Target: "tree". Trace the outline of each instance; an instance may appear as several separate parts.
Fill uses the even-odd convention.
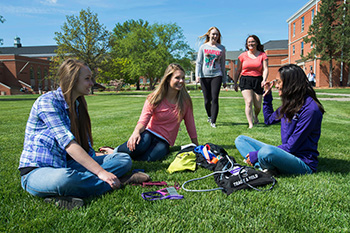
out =
[[[111,42],[112,46],[110,56],[111,57],[110,61],[113,62],[113,59],[125,59],[128,61],[124,69],[124,81],[131,83],[137,83],[137,89],[139,89],[139,81],[140,73],[144,75],[145,68],[145,64],[147,57],[148,50],[151,49],[152,39],[151,41],[150,27],[148,22],[140,19],[139,21],[131,20],[126,21],[122,24],[118,23],[113,30],[113,33],[111,37]],[[121,67],[114,67],[117,69]]]
[[[52,60],[50,64],[48,77],[46,77],[50,80],[52,89],[57,89],[59,86],[59,77],[56,75],[58,71],[59,66],[63,63],[62,62],[68,58],[65,54],[57,54]]]
[[[192,51],[188,44],[185,41],[181,28],[175,24],[155,24],[151,25],[146,21],[140,20],[136,21],[132,20],[127,21],[122,24],[118,23],[113,30],[112,40],[113,42],[110,56],[113,58],[124,58],[128,60],[128,62],[125,69],[130,77],[129,81],[132,82],[138,83],[139,77],[144,76],[150,80],[150,89],[153,89],[169,63],[174,62],[180,63],[185,69],[191,67],[190,58]]]
[[[339,20],[336,20],[336,13],[339,6],[336,1],[332,0],[322,0],[319,10],[315,16],[312,24],[309,28],[308,33],[309,37],[304,37],[304,42],[309,43],[311,42],[312,46],[313,46],[311,52],[307,54],[306,59],[313,59],[317,56],[323,61],[329,61],[329,87],[333,87],[333,80],[332,76],[333,70],[333,59],[335,59],[338,54],[339,48],[339,41],[336,40],[337,38],[335,30],[339,24]]]
[[[339,6],[338,10],[337,11],[336,18],[339,19],[340,23],[338,27],[337,26],[336,31],[335,33],[340,46],[339,45],[338,51],[341,55],[342,56],[336,58],[339,62],[343,62],[349,66],[350,66],[350,2],[343,2],[343,4]],[[348,72],[348,81],[347,86],[350,86],[350,72]]]
[[[55,39],[58,45],[58,49],[57,52],[58,56],[63,57],[67,55],[82,60],[87,63],[91,70],[94,78],[96,77],[97,69],[102,63],[109,49],[109,40],[110,34],[103,25],[99,23],[97,15],[91,12],[89,8],[86,10],[81,10],[79,16],[66,16],[67,21],[61,28],[63,32],[55,32]]]
[[[116,57],[118,58],[107,58],[102,62],[100,67],[99,68],[99,76],[96,81],[103,83],[107,83],[112,80],[118,79],[128,80],[127,70],[127,66],[129,62],[126,58],[120,58]]]

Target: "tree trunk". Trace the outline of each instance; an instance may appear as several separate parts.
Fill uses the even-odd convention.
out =
[[[332,66],[332,58],[329,63],[330,68],[329,69],[329,87],[333,87],[332,72],[333,71]]]
[[[149,79],[150,81],[150,88],[149,86],[150,90],[153,90],[153,78],[150,77]],[[147,75],[147,77],[148,77],[148,76]]]
[[[136,90],[140,90],[140,81],[139,78],[136,84]]]

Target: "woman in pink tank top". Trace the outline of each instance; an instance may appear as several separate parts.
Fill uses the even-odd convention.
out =
[[[235,74],[234,80],[236,83],[239,78],[239,86],[241,90],[245,103],[245,112],[248,122],[250,128],[252,128],[254,124],[259,124],[258,116],[261,110],[263,88],[268,76],[268,60],[267,56],[264,52],[263,45],[261,45],[259,38],[255,35],[250,35],[246,40],[246,52],[242,53],[238,58],[237,71]]]

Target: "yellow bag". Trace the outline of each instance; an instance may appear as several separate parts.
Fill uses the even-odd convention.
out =
[[[188,151],[190,152],[184,152],[177,154],[175,159],[174,160],[169,166],[167,170],[170,174],[171,174],[177,171],[189,170],[194,171],[196,168],[196,156],[194,152],[192,151]]]

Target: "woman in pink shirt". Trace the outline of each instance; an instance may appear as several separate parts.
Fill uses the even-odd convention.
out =
[[[198,145],[197,135],[194,120],[192,102],[190,97],[185,87],[185,73],[182,67],[177,64],[170,64],[165,71],[164,75],[160,83],[154,92],[149,95],[146,100],[139,120],[133,132],[128,141],[118,147],[116,151],[128,153],[133,160],[150,161],[160,160],[169,153],[169,147],[174,145],[182,119],[184,119],[187,131],[193,143]]]
[[[268,76],[268,60],[267,56],[264,52],[263,45],[261,45],[259,38],[255,35],[250,35],[246,40],[246,52],[242,53],[238,58],[237,71],[235,74],[234,82],[235,80],[235,84],[240,76],[239,86],[241,90],[245,103],[245,112],[248,122],[250,128],[252,128],[254,124],[259,124],[258,117],[261,110],[262,96],[263,92],[263,88]]]

